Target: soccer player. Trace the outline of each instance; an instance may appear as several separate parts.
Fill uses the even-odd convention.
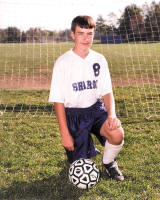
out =
[[[106,171],[110,178],[117,180],[123,181],[124,177],[119,169],[115,159],[123,145],[124,133],[120,120],[116,117],[114,96],[113,96],[111,80],[107,62],[103,55],[90,49],[93,41],[96,25],[93,19],[89,16],[78,16],[73,19],[71,26],[71,36],[74,41],[74,47],[62,55],[56,60],[53,71],[50,93],[49,98],[49,102],[54,102],[54,106],[60,129],[62,145],[65,149],[70,164],[76,160],[82,158],[90,158],[96,155],[96,150],[92,140],[91,133],[96,135],[101,144],[105,147],[102,159],[102,163],[106,170]]]

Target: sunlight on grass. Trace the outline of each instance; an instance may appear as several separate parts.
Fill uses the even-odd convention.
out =
[[[117,199],[131,199],[155,199],[160,197],[159,188],[160,187],[159,178],[160,165],[159,164],[159,156],[160,148],[159,143],[160,137],[159,133],[160,125],[158,120],[150,121],[142,120],[137,122],[130,119],[130,121],[124,119],[122,122],[125,132],[125,144],[117,159],[119,165],[125,176],[125,181],[121,183],[108,179],[107,175],[101,165],[101,155],[98,155],[92,159],[98,166],[101,172],[101,178],[97,185],[92,189],[84,191],[77,189],[71,184],[69,183],[68,174],[69,165],[66,162],[65,152],[61,145],[59,130],[56,118],[49,117],[45,118],[37,117],[31,118],[18,118],[10,119],[4,118],[1,122],[0,136],[1,138],[0,145],[1,149],[0,154],[1,159],[0,160],[0,195],[1,199],[55,199],[59,200],[66,199],[72,200],[77,199],[81,200],[86,199],[90,200]],[[103,148],[94,137],[95,144],[101,151],[103,154]]]

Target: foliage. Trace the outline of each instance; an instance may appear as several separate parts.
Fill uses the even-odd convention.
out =
[[[160,28],[160,3],[156,3],[153,1],[150,6],[147,5],[143,6],[143,9],[135,5],[137,4],[132,4],[126,7],[119,20],[119,25],[115,27],[115,24],[107,24],[105,19],[100,15],[98,17],[96,21],[97,27],[96,34],[95,38],[97,39],[100,35],[115,34],[120,34],[123,38],[123,42],[144,41],[160,41],[160,34],[159,36]],[[69,29],[61,31],[55,31],[43,30],[39,27],[31,28],[25,32],[21,32],[18,28],[13,27],[9,27],[5,30],[1,29],[0,32],[0,42],[51,42],[55,41],[58,42],[71,41],[70,33]],[[113,14],[109,17],[113,16]]]
[[[143,27],[140,31],[140,25],[144,23],[143,20],[143,16],[141,14],[141,9],[139,8],[134,4],[130,6],[128,6],[126,7],[123,15],[122,15],[120,19],[119,32],[122,36],[124,40],[131,41],[138,40],[138,34],[143,32],[142,31]],[[139,40],[141,39],[140,37]]]
[[[147,40],[158,41],[160,40],[160,34],[159,36],[160,28],[160,3],[158,4],[157,4],[154,2],[152,3],[150,8],[147,7],[147,12],[148,10],[146,17],[145,15],[145,20],[146,34]]]
[[[2,29],[0,32],[1,32],[0,35],[0,40],[3,42],[7,42],[5,41],[10,42],[20,42],[21,40],[21,32],[18,28],[14,27],[9,27],[3,31]]]

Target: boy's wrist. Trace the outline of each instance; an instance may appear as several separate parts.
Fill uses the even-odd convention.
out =
[[[116,114],[110,114],[109,113],[108,118],[117,118]]]
[[[69,130],[67,129],[63,130],[60,131],[62,136],[70,135]]]

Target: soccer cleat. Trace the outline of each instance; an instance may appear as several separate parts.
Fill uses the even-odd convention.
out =
[[[116,161],[112,161],[112,162],[108,164],[104,164],[103,162],[103,166],[105,167],[106,171],[110,178],[111,178],[118,181],[123,181],[124,180],[124,176],[123,175],[119,169]]]

